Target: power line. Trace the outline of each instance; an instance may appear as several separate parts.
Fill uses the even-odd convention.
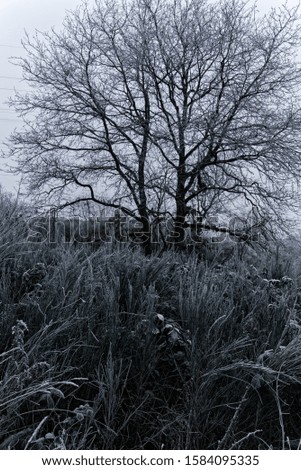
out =
[[[4,121],[17,122],[22,122],[22,120],[20,119],[2,118],[0,118],[0,121]]]
[[[11,79],[22,80],[22,78],[18,77],[8,76],[0,75],[0,78],[7,79]]]
[[[0,92],[1,90],[6,91],[16,91],[25,92],[29,91],[29,90],[13,88],[4,87],[0,87]]]
[[[4,44],[0,44],[0,47],[15,48],[20,48],[24,49],[22,48],[24,47],[15,45]]]

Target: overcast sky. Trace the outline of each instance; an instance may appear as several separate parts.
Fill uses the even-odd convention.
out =
[[[9,62],[9,56],[15,56],[22,55],[22,49],[20,43],[25,30],[30,34],[34,33],[35,29],[43,30],[48,30],[53,26],[59,29],[67,10],[73,9],[82,2],[79,0],[0,0],[0,148],[3,148],[3,142],[13,129],[21,125],[21,121],[18,119],[13,110],[9,110],[6,101],[10,95],[14,94],[14,88],[22,91],[22,83],[20,79],[21,74],[20,70]],[[4,170],[4,164],[0,161],[0,184],[6,189],[13,192],[17,189],[18,183],[16,177],[8,174]],[[283,4],[283,0],[258,0],[257,4],[260,11],[264,11],[273,6],[279,6]],[[287,5],[291,7],[297,4],[298,0],[288,0]]]

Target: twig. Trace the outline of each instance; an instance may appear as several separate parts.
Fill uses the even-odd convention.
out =
[[[27,449],[29,445],[36,437],[40,429],[44,423],[48,418],[48,416],[45,416],[34,431],[30,438],[29,439],[26,445],[24,450],[28,450]]]
[[[217,448],[217,450],[221,450],[225,449],[225,446],[228,440],[233,429],[234,429],[239,418],[239,416],[243,408],[244,403],[246,402],[247,396],[248,393],[252,385],[248,384],[241,400],[236,408],[235,412],[226,432],[224,436],[219,442]]]

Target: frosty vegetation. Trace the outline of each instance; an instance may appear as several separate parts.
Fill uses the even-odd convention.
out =
[[[88,243],[29,241],[26,226],[17,206],[2,195],[1,204],[2,221],[0,229],[1,243],[1,316],[0,449],[293,449],[298,448],[301,425],[299,413],[301,385],[301,297],[300,247],[288,239],[281,245],[274,242],[262,247],[244,247],[234,242],[225,256],[225,245],[216,244],[206,251],[204,247],[190,254],[167,249],[147,257],[139,245],[128,242],[104,243],[96,248]]]

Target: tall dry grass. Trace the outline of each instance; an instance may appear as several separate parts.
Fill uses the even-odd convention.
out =
[[[6,222],[0,226],[1,294],[0,381],[0,449],[15,449],[278,449],[300,448],[301,420],[299,414],[301,390],[301,342],[300,257],[296,248],[271,247],[270,251],[247,250],[244,256],[233,254],[220,264],[220,252],[206,260],[196,254],[186,255],[170,251],[147,259],[137,247],[104,245],[95,251],[83,244],[77,246],[29,242],[23,218],[15,218],[12,211],[5,212]]]

